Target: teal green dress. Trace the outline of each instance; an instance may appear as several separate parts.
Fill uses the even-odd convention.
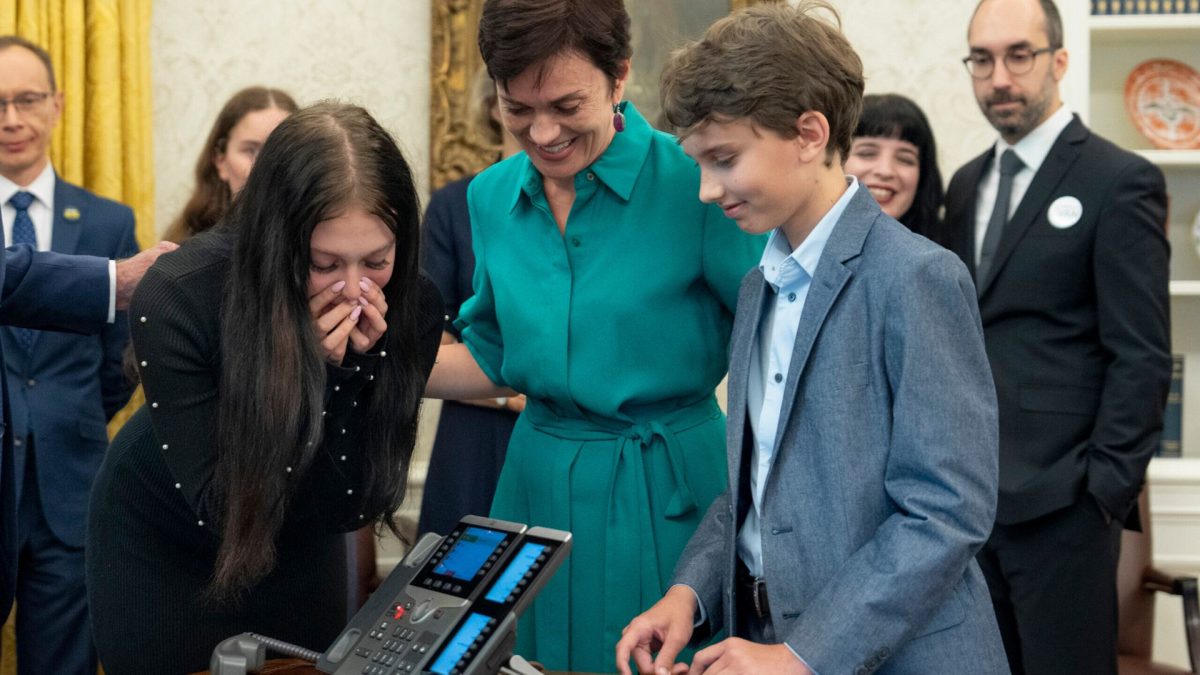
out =
[[[527,394],[528,403],[513,432],[492,507],[491,517],[572,531],[574,539],[571,556],[527,612],[518,631],[517,654],[543,662],[550,670],[614,671],[614,647],[626,623],[663,596],[678,557],[712,500],[726,488],[725,421],[713,393],[726,371],[728,342],[740,279],[760,259],[764,239],[744,234],[716,208],[698,201],[699,171],[670,135],[654,130],[632,106],[626,107],[626,128],[590,167],[575,177],[576,198],[562,235],[552,215],[538,171],[523,152],[492,167],[471,181],[468,198],[475,256],[474,296],[463,306],[458,323],[464,341],[485,373],[495,382]]]

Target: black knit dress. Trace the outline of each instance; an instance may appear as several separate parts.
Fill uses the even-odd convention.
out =
[[[212,650],[223,639],[248,630],[323,652],[345,623],[347,572],[343,533],[361,526],[381,514],[361,512],[360,501],[363,465],[359,438],[360,418],[371,393],[375,371],[386,350],[386,334],[371,354],[348,354],[341,367],[328,367],[324,442],[310,470],[302,476],[286,522],[276,540],[277,568],[235,602],[218,603],[202,596],[214,568],[220,535],[212,526],[221,507],[212,500],[210,488],[215,460],[217,393],[221,367],[219,315],[231,253],[229,234],[207,232],[161,260],[147,273],[133,299],[128,316],[148,403],[130,419],[111,445],[92,489],[87,546],[88,598],[99,657],[109,675],[188,673],[207,669]],[[421,277],[420,343],[422,372],[428,373],[435,357],[442,324],[441,300],[431,282]]]

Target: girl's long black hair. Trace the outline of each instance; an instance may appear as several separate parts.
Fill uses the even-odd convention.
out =
[[[362,424],[364,479],[361,513],[381,514],[382,522],[397,532],[392,515],[403,499],[424,377],[417,360],[418,199],[409,166],[391,136],[361,107],[326,102],[299,111],[281,123],[265,143],[242,193],[236,198],[226,225],[234,231],[235,241],[222,316],[216,468],[213,476],[217,498],[223,500],[222,537],[209,593],[218,596],[235,595],[270,572],[275,563],[274,539],[283,524],[296,485],[311,465],[325,433],[322,417],[326,384],[326,362],[310,319],[307,290],[310,268],[310,238],[316,225],[355,205],[380,218],[397,238],[392,280],[383,289],[387,302],[386,359],[382,359],[370,391]]]

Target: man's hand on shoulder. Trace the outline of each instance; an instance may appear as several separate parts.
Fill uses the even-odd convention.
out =
[[[172,242],[162,241],[130,258],[121,260],[116,263],[116,310],[124,310],[128,308],[129,302],[135,289],[147,270],[162,254],[176,250],[179,245]]]
[[[623,631],[623,636],[616,646],[616,663],[618,672],[622,675],[630,675],[629,661],[632,656],[640,674],[677,675],[687,672],[687,665],[675,663],[675,658],[688,642],[692,634],[697,605],[695,594],[688,586],[677,585],[670,588],[662,599],[645,612],[633,619]]]
[[[729,675],[767,673],[783,675],[812,675],[812,671],[784,644],[763,645],[738,638],[728,638],[716,644],[697,652],[692,662],[688,675],[701,675],[706,672],[711,671]]]

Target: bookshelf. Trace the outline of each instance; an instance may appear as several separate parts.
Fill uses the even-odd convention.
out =
[[[1059,0],[1066,28],[1066,41],[1071,59],[1064,93],[1068,105],[1082,114],[1091,128],[1104,137],[1143,156],[1164,170],[1170,199],[1168,235],[1172,250],[1171,273],[1172,351],[1185,355],[1182,444],[1184,461],[1200,472],[1200,256],[1191,230],[1200,208],[1200,150],[1165,150],[1156,148],[1133,127],[1124,104],[1124,86],[1127,76],[1138,64],[1153,58],[1171,58],[1200,70],[1200,14],[1153,14],[1091,15],[1090,0]],[[1155,472],[1190,471],[1181,464],[1171,464]]]
[[[1150,490],[1156,564],[1176,572],[1200,574],[1200,260],[1191,227],[1200,209],[1200,150],[1164,150],[1156,148],[1135,129],[1127,114],[1124,102],[1124,83],[1130,72],[1144,61],[1156,58],[1174,59],[1200,70],[1200,14],[1091,15],[1091,0],[1057,0],[1064,22],[1065,43],[1071,60],[1062,88],[1066,104],[1100,135],[1138,154],[1162,168],[1170,200],[1167,231],[1172,251],[1170,285],[1173,353],[1184,355],[1181,458],[1154,458],[1146,474]],[[1165,628],[1155,632],[1154,658],[1182,665],[1187,664],[1187,649],[1181,637],[1166,628],[1180,625],[1181,609],[1161,600],[1156,607],[1156,624]]]
[[[1146,159],[1165,169],[1200,169],[1200,150],[1172,150],[1150,149],[1141,149],[1136,151]]]
[[[1115,44],[1133,42],[1151,42],[1156,40],[1194,37],[1200,30],[1200,14],[1159,14],[1155,15],[1093,15],[1089,17],[1091,38],[1093,45]]]

